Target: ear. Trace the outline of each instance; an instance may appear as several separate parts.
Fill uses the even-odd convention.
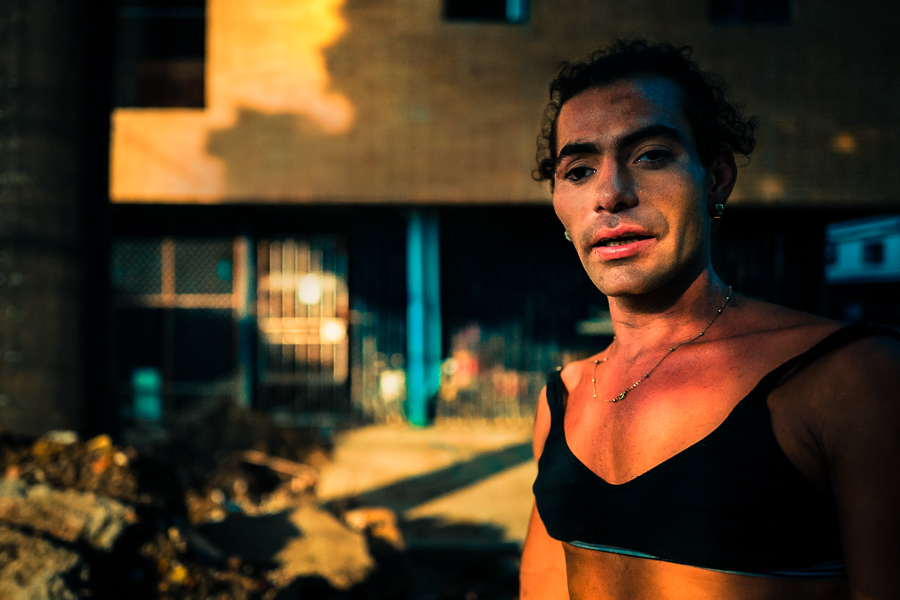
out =
[[[734,187],[737,177],[737,169],[734,157],[730,152],[725,152],[716,157],[707,169],[707,208],[712,212],[714,205],[719,204],[725,205]]]

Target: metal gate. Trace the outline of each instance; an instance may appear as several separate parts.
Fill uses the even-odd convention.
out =
[[[349,358],[348,328],[350,311],[347,284],[347,255],[334,238],[263,240],[257,243],[257,272],[256,317],[259,335],[257,406],[287,421],[321,420],[328,415],[350,415],[350,404],[348,390]]]
[[[233,267],[235,258],[233,241],[228,239],[168,238],[119,239],[114,243],[112,257],[113,315],[112,327],[113,345],[112,359],[118,396],[122,407],[157,413],[163,410],[183,408],[196,397],[228,396],[234,393],[234,375],[236,368],[234,308],[235,304]],[[132,406],[130,400],[142,393],[149,404],[158,403],[157,408]]]
[[[113,285],[112,352],[116,394],[127,416],[154,419],[164,411],[183,409],[202,398],[228,396],[251,403],[288,423],[317,422],[350,415],[347,266],[346,252],[336,238],[251,240],[240,238],[157,237],[153,238],[120,238],[113,243],[111,280]]]

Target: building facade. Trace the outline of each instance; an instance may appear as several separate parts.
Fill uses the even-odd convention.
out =
[[[254,0],[117,0],[108,6],[114,32],[108,83],[113,101],[108,148],[110,241],[108,289],[98,283],[85,306],[109,306],[106,371],[114,409],[127,418],[150,418],[222,395],[296,423],[348,418],[428,420],[454,417],[529,418],[545,372],[604,343],[606,301],[586,280],[553,215],[548,188],[532,181],[533,156],[548,85],[563,60],[580,58],[616,38],[637,36],[692,45],[702,66],[722,73],[746,113],[760,115],[757,152],[741,170],[714,256],[720,274],[742,292],[842,319],[857,302],[827,297],[825,228],[832,222],[899,211],[900,172],[890,162],[900,131],[898,49],[890,38],[896,9],[886,0],[859,9],[837,0],[771,0],[753,3],[722,0],[616,2],[573,0],[563,8],[548,0]],[[879,308],[879,320],[900,323],[900,301],[892,299]],[[96,254],[81,265],[106,264]]]

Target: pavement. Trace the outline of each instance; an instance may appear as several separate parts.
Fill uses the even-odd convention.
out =
[[[532,504],[531,488],[536,472],[531,447],[531,424],[523,421],[498,425],[477,423],[439,424],[419,429],[405,424],[374,425],[340,432],[335,435],[333,461],[322,469],[317,488],[318,496],[323,503],[349,502],[356,505],[388,507],[399,516],[403,533],[410,548],[467,548],[480,549],[522,547]]]

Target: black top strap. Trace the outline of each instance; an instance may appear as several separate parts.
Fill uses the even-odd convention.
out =
[[[557,419],[557,415],[563,415],[565,407],[563,398],[564,386],[561,377],[561,369],[549,372],[547,379],[547,384],[546,395],[551,417],[551,426]]]
[[[860,322],[844,326],[826,337],[806,351],[796,356],[769,372],[758,384],[756,390],[766,395],[776,387],[788,372],[795,368],[812,362],[824,355],[855,340],[874,335],[885,335],[900,340],[900,332],[876,324]]]

